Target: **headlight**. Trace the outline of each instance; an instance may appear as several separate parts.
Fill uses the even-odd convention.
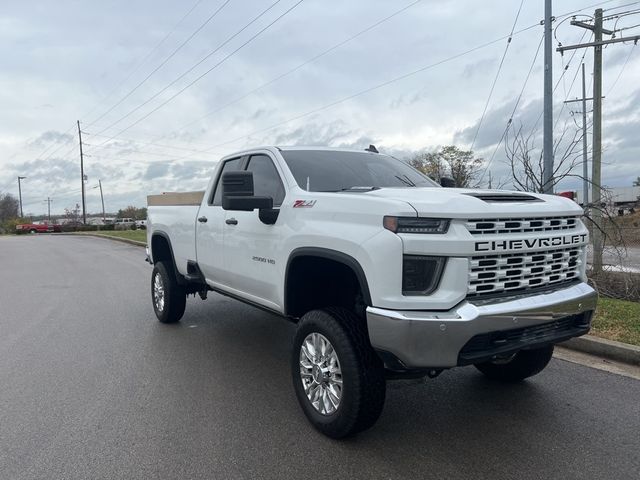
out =
[[[404,217],[384,216],[383,221],[384,228],[395,233],[415,233],[438,234],[443,234],[447,232],[450,221],[449,219],[410,217]]]
[[[430,294],[437,288],[445,265],[446,257],[438,257],[414,255],[403,255],[403,262],[402,292],[404,296],[426,295]]]

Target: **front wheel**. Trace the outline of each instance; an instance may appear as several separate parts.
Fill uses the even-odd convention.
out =
[[[509,358],[499,359],[481,363],[475,364],[476,368],[489,378],[496,380],[508,382],[517,382],[540,373],[547,365],[551,360],[554,349],[554,345],[549,345],[544,347],[528,350],[521,350]]]
[[[384,404],[386,387],[382,363],[373,350],[368,340],[365,327],[361,323],[360,318],[348,310],[339,308],[329,308],[309,312],[302,317],[295,336],[291,362],[294,391],[305,414],[314,427],[329,437],[342,438],[364,430],[372,426],[380,416]]]
[[[184,288],[178,284],[173,271],[172,264],[162,261],[155,264],[152,274],[151,281],[151,289],[152,301],[155,313],[159,321],[163,323],[174,323],[179,321],[182,317],[184,313],[186,305],[186,292]]]

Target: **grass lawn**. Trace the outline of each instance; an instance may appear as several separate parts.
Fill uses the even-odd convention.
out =
[[[640,346],[640,303],[619,300],[601,297],[598,302],[595,319],[592,324],[592,329],[590,333],[599,337]]]
[[[121,231],[102,231],[90,232],[91,234],[123,238],[134,240],[146,243],[147,238],[146,235],[146,230],[125,230]]]

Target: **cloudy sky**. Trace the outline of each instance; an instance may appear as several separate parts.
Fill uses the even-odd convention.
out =
[[[203,188],[218,158],[241,148],[266,144],[289,145],[295,144],[364,147],[373,142],[381,150],[405,157],[452,143],[490,160],[491,177],[510,183],[500,138],[515,107],[514,124],[524,130],[540,148],[543,74],[542,50],[535,56],[542,38],[543,0],[525,0],[480,128],[479,123],[520,5],[518,0],[457,1],[373,0],[184,0],[70,1],[2,0],[0,12],[0,192],[17,193],[17,175],[23,175],[24,213],[45,213],[47,196],[53,198],[52,213],[59,213],[81,201],[77,119],[83,131],[88,212],[100,211],[98,180],[102,181],[108,212],[131,204],[143,207],[147,193]],[[603,184],[627,187],[640,172],[640,48],[627,43],[611,45],[604,50]],[[554,55],[556,136],[566,128],[570,137],[581,119],[577,102],[563,107],[563,101],[581,96],[579,70],[583,54],[591,86],[592,49]],[[569,24],[567,13],[576,11],[585,22],[600,5],[608,16],[640,8],[640,1],[555,0],[556,42],[566,45],[588,41],[590,33]],[[640,23],[639,13],[606,21],[607,28],[627,28]],[[618,36],[640,34],[640,26],[619,31]],[[562,187],[577,188],[580,182],[568,179]]]

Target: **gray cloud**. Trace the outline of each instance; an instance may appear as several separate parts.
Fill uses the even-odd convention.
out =
[[[53,145],[70,143],[74,140],[74,136],[70,134],[60,132],[58,131],[50,130],[40,134],[37,138],[33,139],[27,141],[27,145],[30,147],[42,148],[46,146],[49,147]]]
[[[109,193],[109,203],[119,208],[138,201],[143,205],[146,194],[156,191],[202,188],[217,158],[238,149],[262,144],[327,145],[361,149],[372,143],[384,151],[404,158],[417,151],[454,143],[469,148],[505,45],[503,40],[446,63],[439,62],[509,33],[517,7],[506,0],[489,0],[469,14],[469,7],[453,1],[422,2],[242,100],[223,107],[401,8],[395,1],[359,0],[327,7],[323,2],[305,2],[203,79],[124,134],[111,144],[97,147],[105,138],[86,135],[86,168],[90,187],[102,178]],[[97,133],[143,103],[249,21],[249,12],[262,10],[269,4],[264,0],[231,3],[143,85],[98,122],[91,123],[124,96],[202,23],[217,6],[204,1],[143,64],[139,64],[189,8],[181,2],[124,1],[103,2],[92,8],[79,8],[70,0],[34,7],[27,2],[5,2],[0,20],[0,56],[3,60],[3,87],[0,94],[4,122],[0,168],[0,186],[15,184],[15,176],[27,172],[26,193],[38,206],[49,191],[72,192],[78,189],[79,169],[76,150],[65,156],[66,146],[46,163],[33,162],[43,149],[76,142],[75,123],[78,118],[89,133]],[[633,175],[640,139],[632,130],[637,121],[640,56],[633,53],[612,93],[608,93],[632,46],[614,45],[605,49],[605,141],[607,158],[616,159],[602,169],[605,181],[613,184]],[[509,117],[542,34],[540,2],[524,2],[517,27],[537,26],[514,36],[474,149],[485,158],[491,155]],[[283,1],[272,13],[231,42],[163,94],[104,133],[112,136],[150,111],[223,58],[290,5]],[[531,130],[541,110],[542,60],[539,56],[513,121]],[[582,33],[565,21],[557,30],[564,44],[577,40]],[[585,7],[584,2],[569,0],[554,5],[557,14]],[[492,165],[495,175],[507,174],[501,147]],[[368,89],[429,65],[437,65],[378,89]],[[555,80],[569,58],[554,55]],[[565,95],[566,80],[555,94],[557,116]],[[559,127],[571,118],[566,107],[560,116]],[[145,145],[150,140],[186,150]],[[571,77],[580,62],[572,61],[567,78]],[[579,96],[579,81],[567,95]],[[591,55],[586,55],[587,70],[591,69]],[[313,114],[285,122],[313,110]],[[625,4],[619,0],[606,8]]]
[[[155,179],[159,177],[163,177],[169,173],[170,165],[166,163],[160,163],[154,164],[148,166],[145,173],[141,178],[145,180],[150,180]]]

